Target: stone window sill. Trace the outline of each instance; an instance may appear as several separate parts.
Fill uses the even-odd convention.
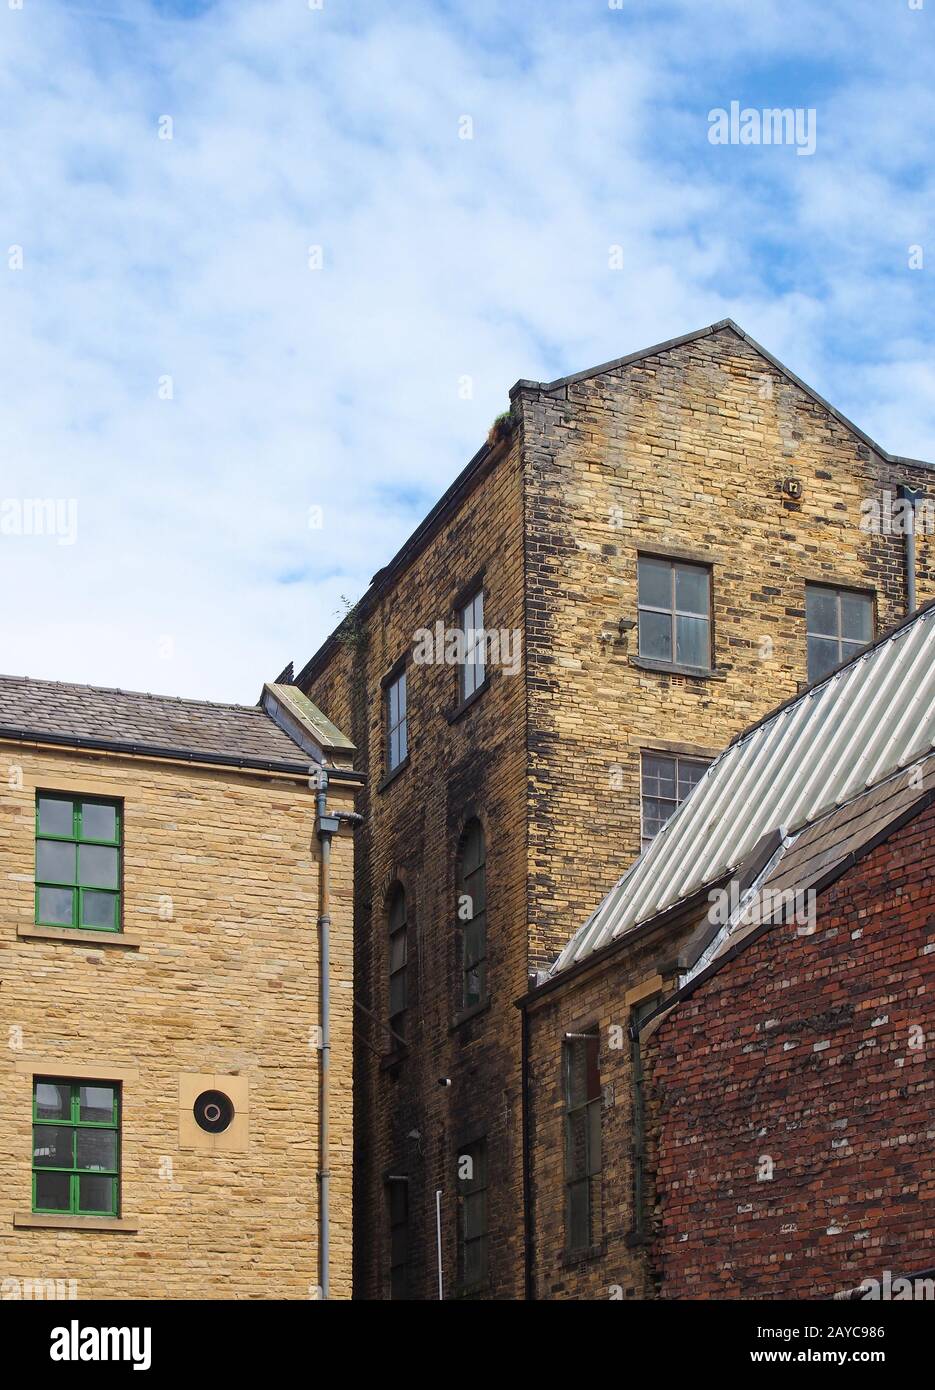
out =
[[[380,1061],[380,1067],[381,1071],[388,1071],[396,1069],[399,1066],[408,1058],[410,1050],[408,1045],[402,1044],[397,1044],[392,1051],[383,1055]]]
[[[378,793],[382,792],[403,772],[410,766],[410,758],[408,754],[393,770],[387,773],[378,785],[376,789]]]
[[[60,928],[38,925],[26,925],[18,924],[16,934],[19,939],[81,944],[88,947],[113,947],[131,950],[138,950],[142,943],[142,938],[123,933],[97,931],[89,929]]]
[[[563,1267],[570,1268],[578,1266],[603,1257],[606,1253],[605,1242],[601,1241],[587,1248],[573,1251],[566,1250],[562,1257],[561,1263]]]
[[[491,1007],[491,1000],[489,996],[477,1004],[461,1010],[456,1013],[449,1027],[449,1034],[455,1031],[471,1020],[487,1012]]]
[[[629,664],[643,670],[664,674],[672,674],[684,676],[696,679],[708,680],[713,679],[722,680],[726,679],[726,672],[715,668],[698,668],[631,655],[629,659]]]
[[[138,1221],[124,1218],[83,1216],[64,1214],[16,1213],[13,1218],[13,1227],[25,1229],[83,1230],[88,1231],[135,1233],[139,1230]]]
[[[449,725],[458,721],[468,710],[474,706],[490,687],[490,677],[486,676],[480,685],[465,699],[445,716]]]

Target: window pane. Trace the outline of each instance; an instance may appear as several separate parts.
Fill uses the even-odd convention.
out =
[[[703,567],[678,565],[675,571],[676,578],[675,583],[676,607],[678,611],[708,616],[709,610],[709,571]]]
[[[568,1237],[570,1249],[586,1249],[590,1244],[590,1217],[589,1182],[585,1180],[570,1187],[568,1191]]]
[[[484,1279],[486,1274],[486,1237],[472,1241],[464,1247],[464,1282],[469,1285],[477,1283]]]
[[[599,1039],[595,1037],[583,1041],[583,1046],[585,1053],[586,1081],[586,1097],[588,1101],[594,1100],[600,1096],[599,1051]]]
[[[80,1212],[112,1214],[115,1208],[114,1197],[116,1179],[112,1177],[90,1176],[82,1174],[78,1178],[79,1193],[78,1204]]]
[[[38,1210],[70,1211],[70,1177],[68,1173],[46,1172],[37,1172],[35,1176],[35,1205]]]
[[[483,591],[479,591],[474,600],[474,613],[473,618],[475,628],[479,630],[483,629],[484,617],[484,598]]]
[[[705,668],[709,665],[709,624],[707,619],[677,616],[676,621],[676,662],[683,665]]]
[[[486,1193],[481,1192],[464,1197],[463,1204],[463,1220],[464,1236],[466,1240],[471,1240],[486,1233]]]
[[[678,763],[678,798],[680,803],[698,783],[703,776],[707,765],[699,762],[694,763],[680,759]]]
[[[116,930],[118,925],[117,920],[118,895],[90,890],[81,890],[80,897],[81,914],[80,927],[102,930]]]
[[[640,557],[638,564],[638,590],[639,604],[672,609],[672,567],[669,562],[649,557]]]
[[[390,1217],[392,1223],[397,1226],[401,1223],[405,1223],[408,1218],[408,1183],[404,1181],[396,1181],[388,1184],[389,1195]]]
[[[872,637],[872,603],[868,596],[842,592],[841,597],[841,632],[843,637],[862,644],[869,642]]]
[[[480,1003],[484,996],[485,991],[486,971],[485,963],[481,963],[465,972],[464,1006],[469,1007],[476,1003]]]
[[[485,934],[485,919],[481,917],[477,917],[463,925],[463,944],[465,965],[473,965],[486,954]]]
[[[116,1131],[112,1129],[77,1129],[76,1168],[90,1170],[114,1171],[116,1169],[117,1143]]]
[[[588,1175],[595,1175],[601,1171],[601,1104],[596,1099],[588,1108]]]
[[[36,846],[36,881],[75,884],[76,848],[74,844],[47,840],[38,840]]]
[[[57,888],[39,887],[38,892],[38,919],[41,924],[50,925],[71,926],[73,922],[73,890]]]
[[[389,686],[387,693],[388,709],[388,722],[391,729],[395,727],[398,723],[399,718],[398,705],[398,694],[397,685],[394,683]]]
[[[676,759],[652,755],[643,755],[641,762],[643,792],[647,795],[674,797],[676,793]]]
[[[113,1123],[115,1089],[111,1086],[83,1085],[79,1086],[79,1119],[84,1122]]]
[[[406,980],[404,971],[390,978],[389,1003],[389,1010],[391,1019],[403,1012],[406,1006]]]
[[[406,919],[405,898],[405,893],[398,888],[391,900],[389,911],[389,927],[391,934],[404,925]]]
[[[401,719],[405,716],[407,709],[407,679],[404,672],[399,678],[397,684],[397,704],[398,714]]]
[[[68,800],[39,796],[39,833],[60,836],[71,836],[73,832],[73,803]]]
[[[837,594],[836,590],[815,586],[806,586],[806,603],[807,629],[809,633],[836,636],[838,631]]]
[[[37,1118],[48,1119],[70,1119],[70,1085],[47,1081],[36,1082],[35,1090]]]
[[[639,655],[650,659],[672,661],[672,629],[671,618],[666,615],[641,610],[639,614]]]
[[[79,845],[78,850],[78,865],[79,883],[86,886],[117,889],[119,881],[119,854],[118,849],[92,845]]]
[[[81,835],[85,839],[115,841],[117,837],[117,822],[116,807],[90,802],[86,802],[81,804]]]
[[[407,937],[405,931],[400,931],[391,938],[390,945],[390,971],[395,972],[407,963]]]
[[[838,664],[840,660],[838,645],[837,641],[809,636],[808,641],[808,678],[810,682],[818,681]]]
[[[74,1131],[70,1126],[47,1125],[35,1125],[33,1129],[33,1164],[38,1167],[69,1168],[73,1167],[73,1139]]]
[[[400,754],[400,739],[399,728],[391,729],[389,744],[389,767],[391,771],[400,764],[401,759]]]
[[[404,717],[399,727],[399,748],[400,762],[406,758],[408,751],[408,726],[407,721]]]
[[[472,821],[465,830],[462,842],[461,855],[462,881],[472,874],[483,860],[483,836],[481,828],[477,821]]]

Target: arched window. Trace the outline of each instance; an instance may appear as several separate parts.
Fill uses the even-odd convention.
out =
[[[458,917],[461,933],[462,1008],[467,1008],[485,1001],[487,994],[486,869],[486,855],[484,834],[480,822],[474,819],[467,824],[462,835],[458,863]]]
[[[389,952],[389,1025],[400,1038],[405,1038],[405,1018],[408,1000],[407,964],[408,958],[406,897],[401,884],[396,884],[390,892],[388,906]],[[398,1042],[397,1038],[392,1040],[394,1044]]]

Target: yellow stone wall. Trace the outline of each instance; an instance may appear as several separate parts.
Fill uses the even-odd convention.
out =
[[[74,1280],[77,1298],[310,1298],[318,1284],[318,1119],[318,917],[319,848],[315,833],[315,795],[303,779],[186,766],[121,756],[91,755],[1,743],[0,764],[0,1288],[4,1297],[17,1297],[17,1280]],[[123,1078],[121,1220],[130,1229],[41,1229],[27,1224],[31,1210],[31,1073],[54,1064],[54,1074]],[[88,931],[78,940],[45,940],[28,934],[34,923],[35,805],[37,788],[123,799],[124,932],[132,947]],[[352,993],[352,836],[344,831],[334,839],[332,858],[331,1297],[351,1297]],[[185,1121],[193,1078],[228,1077],[238,1113],[226,1144],[191,1148]],[[332,783],[328,806],[352,810],[351,790]]]

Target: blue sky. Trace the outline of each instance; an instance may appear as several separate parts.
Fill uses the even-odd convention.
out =
[[[518,377],[552,379],[730,315],[891,451],[933,458],[934,100],[935,0],[676,0],[544,0],[516,5],[479,0],[322,0],[83,0],[0,2],[0,307],[4,380],[0,396],[0,670],[251,703],[290,658],[302,665],[331,627],[343,593],[355,599],[479,445]],[[709,144],[709,110],[740,105],[815,108],[818,145],[803,158],[792,147]],[[75,537],[17,533],[15,504],[34,497],[76,501]],[[922,247],[922,268],[910,269],[910,247]]]

